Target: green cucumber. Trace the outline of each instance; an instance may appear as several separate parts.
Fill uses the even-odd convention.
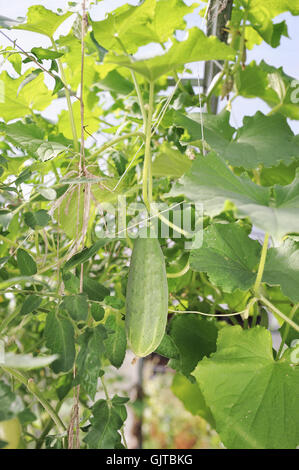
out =
[[[142,357],[146,356],[155,351],[161,342],[165,332],[168,312],[168,288],[164,256],[157,238],[137,238],[134,243],[129,271],[126,298],[126,313],[125,322],[128,342],[132,350],[136,356]]]

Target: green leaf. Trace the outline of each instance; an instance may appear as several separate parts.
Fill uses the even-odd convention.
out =
[[[77,188],[72,188],[63,194],[63,197],[61,203],[55,211],[55,217],[62,230],[63,230],[70,239],[73,239],[77,237],[79,233],[79,228],[82,227],[83,222],[84,200],[84,193],[80,187],[75,187]]]
[[[172,189],[168,196],[174,196],[183,194],[192,200],[204,204],[204,211],[212,217],[222,212],[226,201],[232,201],[237,207],[237,213],[241,216],[249,216],[255,226],[271,234],[274,239],[281,239],[285,234],[299,231],[299,218],[297,217],[299,208],[299,172],[291,185],[281,186],[276,185],[272,188],[267,188],[256,185],[247,177],[237,176],[231,171],[220,156],[211,151],[204,159],[200,157],[195,160],[191,168]]]
[[[39,74],[34,80],[29,83],[18,92],[19,87],[25,78],[22,76],[15,79],[10,77],[8,73],[5,71],[0,74],[0,79],[3,84],[5,92],[4,101],[0,100],[0,115],[5,121],[9,121],[13,119],[23,117],[30,114],[33,109],[41,111],[51,104],[53,98],[50,90],[45,86],[43,74]],[[27,72],[30,73],[32,69]]]
[[[90,135],[98,130],[100,123],[99,118],[103,113],[102,109],[96,105],[98,100],[93,99],[93,105],[91,110],[86,105],[85,110],[85,122],[88,122],[86,129]],[[73,135],[72,130],[70,123],[69,116],[69,112],[65,110],[62,110],[58,117],[58,129],[65,137],[69,139],[73,139]],[[80,136],[81,128],[80,107],[80,103],[77,99],[72,105],[72,111],[74,115],[74,119],[77,135]],[[94,61],[93,66],[94,68]]]
[[[18,21],[14,19],[9,18],[1,15],[0,18],[0,27],[2,28],[9,29],[13,26],[18,25],[20,21]]]
[[[8,56],[8,58],[7,58],[12,65],[15,71],[20,75],[21,75],[22,69],[22,60],[21,55],[17,53],[13,53],[12,55]]]
[[[101,45],[108,50],[112,50],[118,53],[123,53],[125,48],[126,52],[130,54],[135,53],[140,46],[153,42],[164,43],[171,37],[173,32],[177,29],[185,29],[184,15],[191,13],[198,4],[194,3],[188,7],[182,0],[145,0],[141,5],[137,6],[125,5],[108,14],[105,20],[97,22],[92,22],[93,30],[96,38]]]
[[[111,295],[107,296],[104,298],[105,305],[110,306],[115,309],[120,310],[125,306],[125,302],[121,299],[115,296],[109,296]]]
[[[144,76],[149,81],[155,81],[161,76],[183,67],[186,62],[188,63],[207,60],[219,60],[224,59],[233,60],[235,55],[235,51],[215,37],[212,36],[208,37],[198,28],[193,28],[188,31],[188,38],[181,42],[174,40],[172,47],[162,55],[154,57],[149,59],[132,61],[128,56],[122,55],[114,55],[111,53],[107,53],[104,60],[106,64],[112,63],[121,66],[127,67]]]
[[[112,240],[108,239],[100,239],[90,247],[86,248],[72,256],[65,264],[63,268],[64,273],[65,272],[71,269],[79,264],[83,264],[84,263],[93,256],[96,255],[100,248],[102,248],[107,243]]]
[[[53,60],[59,58],[63,56],[63,53],[53,50],[40,47],[35,47],[31,49],[31,53],[33,53],[39,60],[50,59],[48,60]]]
[[[99,400],[93,405],[92,409],[91,428],[84,440],[90,449],[113,449],[119,446],[121,439],[119,431],[123,423],[122,417],[120,416],[118,408],[115,405],[109,406],[105,400]]]
[[[5,367],[28,370],[43,368],[51,364],[57,357],[57,355],[45,356],[40,356],[34,357],[30,354],[23,354],[5,353]]]
[[[195,271],[207,273],[211,281],[226,292],[233,292],[237,289],[246,290],[252,288],[256,278],[261,252],[261,245],[256,241],[249,238],[246,230],[236,224],[223,224],[217,223],[205,229],[202,247],[191,251],[190,260],[190,267]],[[282,245],[268,249],[262,281],[272,286],[281,285],[282,292],[294,302],[299,302],[298,284],[299,280],[299,243],[287,238]]]
[[[35,5],[28,8],[27,15],[27,22],[13,27],[16,29],[20,29],[35,32],[47,36],[51,39],[56,30],[72,13],[71,11],[67,12],[63,15],[59,15],[41,5]]]
[[[97,389],[97,382],[101,369],[101,362],[105,347],[104,346],[104,341],[107,336],[105,329],[103,325],[99,325],[93,329],[88,329],[78,338],[78,342],[80,345],[80,351],[78,355],[76,363],[77,365],[77,370],[76,383],[80,383],[93,400]]]
[[[204,232],[203,241],[201,248],[191,251],[190,260],[190,266],[194,271],[207,272],[210,280],[216,285],[221,288],[226,292],[232,292],[236,289],[247,290],[253,286],[256,276],[260,257],[261,245],[256,241],[249,238],[247,232],[243,228],[236,224],[223,224],[219,223],[208,227]]]
[[[30,424],[37,420],[37,416],[29,409],[31,408],[26,408],[18,414],[18,418],[21,424],[21,425],[26,426],[29,424]]]
[[[37,78],[42,72],[42,70],[41,69],[37,69],[35,70],[34,70],[25,76],[23,76],[23,79],[18,88],[17,92],[17,96],[18,96],[20,91],[28,84]]]
[[[72,388],[74,384],[73,383],[73,372],[70,372],[70,373],[62,375],[59,376],[57,381],[55,385],[56,392],[59,399],[61,401],[64,399]]]
[[[26,151],[30,156],[43,162],[55,157],[61,153],[67,150],[66,146],[58,142],[45,140],[44,134],[40,127],[34,124],[25,124],[20,121],[6,125],[1,122],[0,128],[5,132],[7,140],[16,146]]]
[[[36,284],[41,284],[45,286],[46,287],[48,287],[46,283],[43,281],[34,278],[30,276],[24,276],[19,276],[6,279],[0,282],[0,289],[5,289],[9,287],[14,286],[17,284],[27,283]]]
[[[291,164],[293,159],[299,157],[299,146],[294,139],[294,135],[287,123],[286,118],[280,114],[276,114],[272,116],[266,116],[258,111],[254,116],[246,117],[244,119],[242,128],[238,129],[236,137],[221,153],[224,159],[234,166],[244,167],[248,169],[258,167],[259,163],[267,167],[275,166],[282,162],[287,165]]]
[[[207,404],[211,410],[216,422],[216,429],[226,447],[234,449],[288,449],[295,448],[299,442],[299,430],[298,426],[299,412],[295,391],[299,386],[299,369],[291,364],[288,356],[284,355],[280,361],[273,360],[271,333],[262,327],[257,327],[245,330],[238,326],[220,329],[217,345],[217,351],[209,358],[204,358],[198,365],[193,374],[197,379]]]
[[[7,384],[0,380],[0,422],[5,421],[11,419],[16,416],[20,412],[22,411],[24,407],[20,397],[15,394],[10,388]]]
[[[22,275],[26,276],[30,276],[36,274],[37,272],[37,267],[35,262],[31,255],[23,249],[19,248],[17,252],[17,261],[18,267]]]
[[[165,115],[162,121],[162,125],[167,128],[175,125],[184,129],[184,133],[181,138],[181,142],[189,142],[195,145],[202,144],[202,126],[204,131],[204,139],[210,148],[221,154],[231,140],[236,129],[230,126],[229,122],[230,118],[230,113],[224,109],[217,115],[205,113],[190,113],[186,115],[174,109],[170,109]]]
[[[286,91],[285,97],[278,111],[283,115],[292,119],[299,119],[299,108],[295,99],[294,101],[293,94],[297,92],[294,88],[297,82],[295,78],[289,76],[284,73],[282,67],[276,69],[263,61],[262,60],[258,66],[254,60],[249,64],[247,64],[244,70],[240,71],[236,82],[238,94],[246,98],[260,98],[266,102],[269,106],[273,107],[281,103],[280,98],[275,90],[271,86],[272,81],[270,76],[274,73],[279,75],[283,81]]]
[[[152,175],[158,177],[162,177],[164,176],[177,178],[181,176],[190,168],[192,163],[190,159],[184,154],[168,145],[165,141],[160,147],[159,145],[159,151],[152,165]]]
[[[62,274],[62,278],[64,283],[65,288],[72,293],[75,294],[78,292],[79,292],[80,284],[80,280],[73,274],[69,272],[64,272],[63,270]]]
[[[56,191],[53,189],[51,188],[40,187],[36,188],[37,192],[41,194],[44,198],[51,201],[51,200],[55,200],[57,196]]]
[[[215,422],[211,413],[211,412],[207,406],[205,400],[199,387],[197,383],[192,382],[182,374],[176,373],[174,376],[173,381],[171,387],[172,392],[183,402],[184,406],[188,411],[194,415],[198,415],[200,416],[210,423],[212,427],[215,427]]]
[[[75,295],[65,296],[62,301],[60,305],[60,307],[65,309],[75,321],[84,321],[87,319],[88,313],[88,304],[86,295],[82,294],[78,294],[80,295]]]
[[[28,212],[24,213],[24,219],[26,224],[31,228],[35,230],[44,227],[48,224],[51,219],[49,215],[45,210],[42,209],[35,212]]]
[[[133,91],[134,87],[132,83],[121,75],[115,70],[112,70],[104,79],[96,81],[95,86],[102,90],[110,91],[116,93],[123,95],[127,95]]]
[[[46,345],[53,353],[58,355],[59,357],[51,366],[54,372],[56,373],[69,371],[73,365],[75,357],[75,351],[74,330],[70,321],[52,311],[48,314],[45,327],[45,333]]]
[[[298,287],[299,283],[299,243],[294,241],[291,239],[286,239],[282,245],[268,250],[263,277],[263,281],[271,285],[280,285],[283,293],[295,303],[299,302],[299,291]]]
[[[92,303],[91,308],[91,314],[94,320],[96,321],[100,321],[104,318],[105,312],[104,308],[100,305],[96,303]]]
[[[125,357],[126,351],[126,344],[127,346],[125,327],[124,323],[118,314],[110,314],[106,320],[105,325],[108,335],[107,339],[105,341],[105,348],[107,357],[111,363],[114,367],[119,368],[122,364]]]
[[[166,334],[165,334],[162,339],[161,343],[155,351],[155,353],[168,358],[173,359],[179,359],[180,355],[179,351],[174,341],[170,335]]]
[[[83,292],[87,294],[90,301],[91,300],[99,302],[102,302],[106,296],[110,294],[110,291],[96,280],[86,276],[84,276],[83,281]]]
[[[278,32],[277,28],[281,29],[284,26],[280,23],[275,25],[272,21],[273,18],[282,13],[287,11],[294,15],[299,15],[299,6],[297,1],[291,2],[288,0],[281,0],[278,2],[274,2],[271,0],[265,0],[263,3],[262,8],[259,0],[251,0],[253,1],[244,0],[248,14],[248,19],[251,23],[253,27],[267,43],[274,47],[278,46],[277,39]]]
[[[187,375],[192,371],[198,362],[200,360],[206,355],[210,354],[216,350],[216,342],[218,330],[214,323],[201,318],[195,314],[186,314],[177,314],[172,318],[169,329],[169,333],[180,353],[180,359],[178,360],[174,359],[169,362],[169,366]]]
[[[26,297],[21,309],[20,314],[21,315],[26,315],[37,309],[40,305],[42,301],[42,299],[40,296],[33,294],[31,294]]]
[[[230,112],[224,111],[216,115],[193,113],[186,116],[179,112],[174,110],[170,110],[163,119],[163,125],[168,127],[174,124],[185,129],[185,133],[180,140],[190,142],[194,145],[200,144],[202,148],[202,125],[204,133],[204,140],[208,144],[209,148],[215,151],[225,160],[231,165],[241,167],[248,169],[256,168],[261,164],[266,167],[276,166],[281,162],[289,166],[295,158],[299,157],[299,145],[284,116],[277,114],[270,116],[266,116],[262,113],[258,111],[254,116],[246,116],[243,122],[243,126],[238,129],[235,137],[233,138],[235,129],[229,125]]]

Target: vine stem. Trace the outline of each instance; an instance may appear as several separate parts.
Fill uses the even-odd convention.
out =
[[[298,332],[299,332],[299,325],[298,325],[291,319],[284,314],[276,307],[266,298],[262,295],[259,296],[261,297],[259,297],[262,303],[268,307],[271,311],[279,316],[287,323],[292,327]]]
[[[148,108],[148,112],[146,121],[145,136],[145,150],[143,170],[143,187],[142,191],[143,197],[143,201],[149,213],[150,211],[150,204],[152,200],[152,185],[151,162],[151,155],[150,151],[151,137],[151,124],[153,111],[154,91],[154,82],[150,81],[149,99]]]
[[[258,271],[254,286],[254,292],[257,297],[259,294],[260,287],[264,270],[267,252],[269,237],[269,233],[265,233],[265,235],[262,249],[260,261],[258,269]]]
[[[277,353],[276,359],[279,360],[282,353],[283,347],[285,343],[289,330],[290,326],[291,325],[287,324],[282,337],[279,349]],[[292,320],[296,312],[299,307],[299,303],[298,303],[294,305],[289,315],[289,319],[291,319]]]
[[[198,311],[176,310],[169,309],[168,312],[175,313],[193,313],[205,316],[214,317],[226,317],[235,316],[239,315],[246,314],[247,310],[248,309],[246,309],[242,311],[233,313],[225,314],[210,314],[203,312]]]
[[[54,422],[60,432],[66,432],[66,427],[61,419],[49,402],[45,399],[39,390],[34,382],[31,378],[28,379],[26,375],[15,369],[1,366],[5,372],[9,373],[11,376],[23,384],[35,397],[40,403],[47,412],[51,418]]]
[[[279,111],[282,106],[283,106],[283,102],[281,102],[276,105],[268,112],[267,116],[270,116],[274,114]]]
[[[80,105],[81,127],[81,141],[80,150],[79,173],[80,177],[83,169],[84,174],[86,170],[85,167],[85,151],[84,144],[85,146],[84,137],[84,99],[83,95],[84,89],[84,66],[85,44],[85,30],[86,30],[85,26],[87,19],[86,15],[86,11],[85,0],[83,0],[82,5],[82,10],[81,33],[81,66],[80,89]]]
[[[174,273],[167,273],[167,277],[170,278],[177,278],[182,276],[188,272],[190,267],[189,263],[189,259],[187,263],[181,271]]]
[[[9,41],[23,54],[37,65],[39,69],[40,69],[56,80],[57,76],[56,76],[49,70],[48,70],[41,65],[33,55],[31,55],[25,51],[22,47],[17,44],[16,40],[11,39],[10,37],[6,35],[3,31],[0,31],[0,35],[1,34]],[[61,77],[64,86],[65,86],[66,89],[67,87],[63,79]]]
[[[135,136],[138,137],[142,137],[144,140],[145,138],[144,132],[136,131],[118,137],[109,141],[103,145],[98,149],[90,156],[94,157],[97,156],[110,147],[121,141]]]
[[[133,81],[136,91],[140,107],[144,123],[144,129],[145,129],[147,118],[145,109],[141,92],[137,79],[135,72],[132,70],[131,69],[131,73]]]

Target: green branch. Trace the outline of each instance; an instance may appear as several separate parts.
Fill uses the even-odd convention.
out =
[[[38,400],[54,422],[60,432],[66,431],[66,427],[54,409],[51,405],[43,396],[32,379],[28,378],[25,374],[15,369],[1,366],[5,372],[9,373],[13,377],[24,385],[35,397]]]
[[[143,200],[149,213],[150,211],[150,204],[152,200],[152,185],[151,162],[151,155],[150,151],[151,137],[151,127],[153,110],[154,98],[154,82],[150,82],[149,98],[148,111],[146,123],[145,138],[145,150],[143,170],[143,187],[142,192],[143,196]]]
[[[117,137],[116,138],[111,140],[104,144],[91,155],[91,157],[95,157],[97,156],[110,147],[114,145],[123,140],[136,136],[141,137],[145,140],[145,136],[143,132],[137,131],[129,133],[128,134]]]
[[[264,270],[267,253],[269,237],[269,233],[265,233],[265,235],[262,249],[261,256],[256,279],[254,286],[254,292],[257,297],[259,294],[260,287]]]
[[[292,320],[284,314],[278,309],[266,298],[262,295],[260,295],[260,299],[262,303],[268,307],[272,312],[276,314],[280,317],[293,328],[298,332],[299,332],[299,325],[298,325]]]

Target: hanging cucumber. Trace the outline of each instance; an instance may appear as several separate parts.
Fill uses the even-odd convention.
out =
[[[137,238],[134,243],[129,272],[126,297],[126,316],[125,320],[128,342],[132,350],[137,356],[142,357],[146,356],[153,352],[159,345],[165,332],[168,310],[168,289],[164,256],[157,238]]]

